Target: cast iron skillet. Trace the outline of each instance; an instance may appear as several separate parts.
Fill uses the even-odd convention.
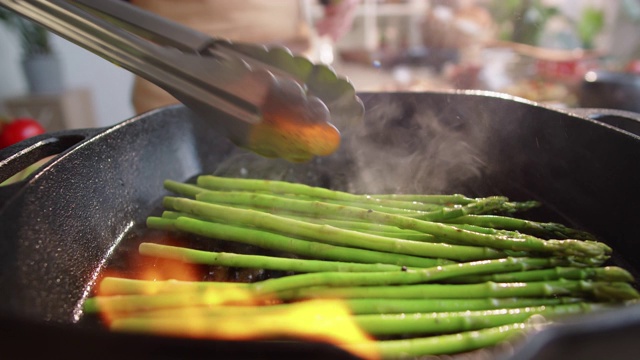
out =
[[[637,278],[640,274],[637,216],[640,212],[640,136],[590,118],[547,108],[516,98],[481,92],[428,92],[422,93],[361,93],[366,109],[366,119],[362,126],[344,130],[342,148],[335,154],[303,165],[265,159],[236,148],[180,105],[156,110],[108,128],[66,131],[40,136],[0,151],[0,179],[6,178],[33,161],[54,154],[60,154],[20,184],[0,188],[0,295],[0,352],[22,356],[59,354],[68,357],[123,357],[185,358],[215,357],[254,358],[350,358],[346,353],[322,344],[290,342],[215,342],[108,333],[103,329],[82,325],[80,307],[103,267],[122,240],[160,207],[163,179],[187,180],[202,172],[279,178],[352,191],[371,192],[422,192],[463,193],[473,196],[500,194],[516,199],[539,199],[546,206],[530,215],[533,219],[558,221],[591,231],[614,248],[613,262],[630,270]],[[640,309],[636,305],[607,316],[587,316],[569,324],[547,329],[510,348],[492,353],[492,357],[513,359],[614,358],[628,358],[637,355],[637,339],[640,335]],[[25,346],[12,339],[25,339],[35,346]]]

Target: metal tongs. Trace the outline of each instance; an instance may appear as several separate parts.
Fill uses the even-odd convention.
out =
[[[292,55],[287,48],[234,43],[220,38],[214,38],[121,1],[107,0],[0,0],[0,4],[41,25],[64,38],[152,82],[166,90],[235,143],[268,157],[281,157],[293,161],[304,161],[318,155],[328,155],[338,148],[340,137],[338,129],[353,124],[362,118],[365,109],[348,79],[339,77],[329,66],[313,64],[305,58]]]

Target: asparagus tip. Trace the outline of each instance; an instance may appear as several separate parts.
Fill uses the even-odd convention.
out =
[[[634,277],[626,270],[616,266],[605,266],[607,267],[599,268],[595,269],[596,275],[596,279],[600,281],[621,282],[625,282],[630,283],[634,281]]]
[[[640,294],[630,284],[622,282],[601,282],[599,283],[595,283],[593,289],[593,293],[597,299],[607,301],[623,301],[640,299]]]

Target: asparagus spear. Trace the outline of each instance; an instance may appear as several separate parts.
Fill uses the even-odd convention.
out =
[[[206,237],[238,242],[252,245],[267,249],[283,251],[298,255],[329,260],[363,263],[380,263],[423,268],[454,263],[453,261],[442,259],[436,259],[362,249],[352,248],[302,240],[265,231],[210,222],[184,217],[175,220],[153,217],[148,217],[147,224],[150,228],[175,229]]]
[[[552,266],[564,260],[549,258],[538,259],[532,258],[511,258],[464,263],[440,266],[424,269],[408,269],[393,265],[375,264],[353,264],[313,260],[291,259],[264,256],[218,253],[146,243],[142,243],[139,248],[141,254],[193,262],[194,263],[230,266],[263,268],[275,270],[303,272],[314,272],[309,274],[302,274],[270,279],[254,283],[250,287],[259,294],[267,294],[296,288],[312,286],[348,286],[409,284],[433,282],[444,279],[471,274],[479,274],[505,272]]]
[[[487,198],[465,207],[461,207],[450,209],[444,208],[438,211],[432,212],[421,216],[422,219],[431,220],[436,220],[440,221],[461,216],[465,214],[476,212],[487,212],[486,206],[490,207],[499,204],[504,203],[503,198]],[[166,183],[174,190],[190,196],[194,196],[202,192],[207,192],[201,198],[207,198],[217,197],[219,201],[221,196],[233,196],[233,194],[222,194],[214,192],[208,192],[200,187],[187,184],[182,184],[169,181]],[[516,233],[504,233],[486,230],[484,231],[479,231],[480,228],[466,229],[475,232],[482,232],[486,234],[505,236],[511,238],[524,237]],[[609,250],[608,247],[598,243],[597,245],[600,246],[605,253]],[[542,239],[532,238],[529,241],[537,242]],[[498,219],[510,219],[505,217],[495,217]],[[601,254],[598,258],[603,258],[600,262],[605,260]],[[229,180],[223,178],[225,182]],[[295,201],[302,201],[300,200],[292,199]],[[326,212],[325,215],[331,215]]]
[[[487,198],[480,198],[472,199],[460,194],[446,195],[435,195],[413,194],[407,195],[385,194],[377,194],[365,195],[355,194],[283,181],[218,177],[210,175],[203,175],[197,178],[197,186],[213,190],[262,192],[272,194],[291,194],[305,196],[309,198],[348,201],[352,203],[363,201],[369,203],[373,202],[403,209],[413,209],[429,211],[430,207],[423,207],[430,204],[436,204],[449,206],[454,205],[468,205]],[[540,205],[538,201],[526,201],[524,202],[507,202],[501,210],[508,212],[524,211]]]
[[[379,212],[407,216],[432,221],[456,218],[466,214],[487,213],[501,211],[512,211],[517,207],[528,207],[528,204],[524,205],[515,203],[509,203],[505,197],[491,197],[478,199],[463,206],[445,207],[441,205],[431,204],[419,204],[419,210],[413,210],[416,206],[411,202],[394,202],[390,204],[396,207],[385,206],[370,200],[372,198],[366,198],[362,201],[349,201],[326,198],[316,198],[304,195],[277,194],[280,197],[290,198],[296,200],[308,201],[321,200],[328,203],[366,209],[373,209]],[[210,191],[207,188],[200,186],[178,182],[170,180],[166,180],[164,184],[167,189],[174,192],[189,198],[195,198],[197,194]],[[273,193],[258,192],[268,195],[277,195]],[[475,202],[480,202],[482,206],[474,205]],[[228,187],[222,187],[223,190]]]
[[[480,212],[488,212],[483,207],[483,201],[490,202],[495,198],[487,198],[477,204],[473,203],[469,206],[452,209],[443,209],[423,215],[421,219],[428,220],[435,220],[453,223],[470,223],[470,225],[474,225],[504,228],[519,230],[538,230],[543,229],[543,232],[548,235],[550,231],[565,238],[569,235],[577,235],[580,239],[585,238],[593,238],[589,234],[568,228],[560,224],[550,223],[540,223],[519,219],[500,216],[492,216],[486,215],[482,216],[466,215],[475,211]],[[171,190],[190,197],[194,197],[199,193],[208,191],[203,188],[195,185],[185,184],[167,180],[165,185]],[[516,233],[490,231],[492,229],[483,229],[480,227],[468,227],[466,230],[488,234],[498,235],[502,235],[513,238],[522,236]],[[226,178],[215,178],[215,182],[220,181],[228,184],[230,180]],[[226,184],[223,188],[231,188],[238,187],[237,185]],[[413,236],[405,236],[402,238],[417,239]],[[600,263],[605,259],[600,256],[597,261]],[[499,203],[502,203],[501,198],[497,198]],[[214,192],[208,196],[215,196]],[[333,220],[339,222],[343,222],[343,220]],[[607,248],[603,247],[606,253]],[[424,240],[420,237],[419,241]],[[539,240],[534,238],[533,241]],[[320,189],[323,191],[327,189]]]
[[[287,307],[286,303],[265,304],[259,307],[248,304],[213,306],[211,294],[205,291],[191,291],[187,290],[178,292],[162,292],[154,294],[144,294],[140,293],[124,295],[97,296],[89,298],[83,303],[83,312],[88,313],[96,313],[102,311],[109,311],[113,317],[134,316],[175,316],[181,313],[199,313],[203,316],[227,314],[248,314],[266,310],[258,310],[264,308],[278,308]],[[585,300],[578,298],[501,298],[453,299],[346,299],[344,302],[353,315],[374,314],[384,314],[442,312],[459,312],[481,310],[520,308],[535,306],[546,306],[566,304],[574,304]],[[121,283],[126,287],[131,284]],[[140,289],[145,285],[139,284]]]
[[[447,205],[467,205],[477,200],[461,194],[373,194],[369,196],[379,199],[388,199],[392,200],[414,202]]]
[[[535,329],[532,324],[522,323],[517,323],[485,329],[431,337],[380,341],[375,343],[376,351],[382,359],[394,359],[413,358],[418,356],[452,354],[464,352],[491,346],[507,341],[511,341]],[[361,345],[361,347],[367,347],[371,345]]]
[[[319,340],[331,342],[346,349],[363,358],[374,359],[376,354],[372,352],[370,347],[366,349],[352,349],[343,346],[353,344],[363,344],[371,342],[368,336],[358,328],[349,315],[348,310],[341,302],[328,300],[319,302],[315,301],[301,302],[285,308],[273,309],[259,316],[224,316],[216,317],[214,321],[198,318],[197,314],[188,321],[183,317],[131,317],[117,318],[109,324],[111,329],[117,331],[137,332],[211,339],[246,340],[292,339],[307,340]],[[326,314],[326,316],[318,317],[316,311]]]
[[[526,201],[516,202],[511,201],[504,204],[503,208],[500,210],[506,213],[512,214],[529,210],[541,206],[540,202],[533,200]]]
[[[374,336],[410,334],[432,334],[458,332],[492,327],[525,321],[533,315],[541,315],[548,319],[553,319],[572,315],[605,310],[612,307],[602,304],[583,303],[574,304],[474,311],[428,313],[356,315],[352,317],[356,325],[366,333]],[[120,316],[118,327],[122,329],[133,323],[153,329],[153,324],[157,321],[183,318],[182,314],[190,314],[201,321],[213,324],[231,321],[261,321],[261,318],[268,317],[298,306],[303,303],[297,303],[288,305],[245,307],[244,311],[239,307],[232,307],[228,313],[223,312],[221,308],[191,308],[162,311],[156,311],[145,314],[132,313],[128,316]]]
[[[171,309],[192,308],[208,306],[214,306],[217,308],[236,307],[244,309],[251,309],[256,303],[256,299],[245,296],[245,293],[235,291],[243,287],[222,287],[215,292],[216,297],[204,291],[185,291],[149,294],[138,294],[101,296],[97,296],[86,299],[83,305],[83,312],[88,313],[109,312],[109,315],[116,317],[122,317],[141,312],[151,312],[160,309]],[[233,291],[226,291],[230,289]]]
[[[300,195],[279,194],[267,193],[260,193],[263,194],[305,201],[320,201],[337,205],[350,206],[365,209],[372,209],[383,213],[387,213],[413,217],[419,217],[426,213],[443,209],[445,206],[433,204],[420,204],[420,210],[406,208],[386,206],[370,201],[359,202],[328,199],[321,199]],[[410,203],[409,207],[414,207]]]
[[[458,261],[469,261],[473,260],[503,258],[507,256],[505,252],[486,247],[455,245],[439,243],[430,243],[395,239],[346,230],[324,225],[313,224],[257,211],[241,209],[204,202],[181,198],[165,197],[163,203],[166,207],[211,219],[238,224],[248,225],[266,230],[281,232],[336,245],[402,254],[408,254],[433,258],[440,258]],[[202,228],[216,226],[209,222],[200,222],[196,224],[193,219],[179,218],[175,223],[178,228],[186,227],[185,220],[189,221],[193,226],[198,226]],[[279,199],[289,201],[295,201],[288,199]],[[197,196],[207,195],[203,193]]]
[[[499,229],[518,231],[536,236],[545,238],[566,239],[595,240],[594,236],[588,232],[570,228],[558,223],[548,222],[544,223],[517,218],[494,215],[465,215],[457,218],[449,219],[443,221],[452,224],[466,224]]]
[[[468,204],[476,200],[458,194],[448,195],[361,195],[338,191],[328,189],[283,181],[266,180],[258,179],[245,179],[221,177],[210,175],[200,175],[197,180],[198,185],[207,188],[215,190],[223,189],[228,190],[261,191],[276,193],[305,195],[310,197],[343,200],[360,200],[364,198],[372,198],[391,199],[400,203],[412,202],[416,202],[436,204]]]
[[[463,224],[450,224],[459,229],[493,236],[500,237],[504,237],[516,239],[516,238],[533,241],[540,241],[540,239],[528,234],[523,234],[517,231],[505,230],[483,227],[475,225]],[[575,266],[598,266],[605,262],[609,257],[606,250],[601,255],[586,256],[579,256],[567,254],[565,256],[570,259]],[[610,249],[606,245],[599,243],[596,244],[602,245],[603,250]],[[517,256],[516,254],[510,253],[510,255]],[[433,242],[438,240],[434,237]],[[546,240],[549,241],[559,241],[557,240]],[[593,241],[589,240],[587,241],[590,243]],[[576,240],[567,240],[570,241],[578,241]]]
[[[346,299],[345,301],[351,311],[354,315],[371,314],[392,314],[415,313],[440,312],[455,312],[481,310],[519,308],[523,307],[534,306],[569,304],[585,301],[580,298],[563,297],[547,298],[533,298],[519,297],[517,298],[487,298],[465,299],[398,299],[376,298],[362,298]]]
[[[94,297],[87,300],[93,303],[83,309],[85,313],[100,312],[109,312],[110,319],[136,318],[167,318],[191,316],[201,319],[224,316],[233,316],[237,317],[254,316],[281,311],[293,306],[299,302],[287,303],[272,303],[266,302],[262,304],[211,304],[206,295],[197,293],[187,294],[198,300],[193,300],[183,295],[183,300],[178,296],[182,294],[138,295]],[[163,300],[148,301],[154,297],[159,297]]]
[[[401,228],[415,230],[436,236],[442,240],[471,245],[491,247],[501,249],[543,252],[561,255],[568,255],[584,257],[600,257],[612,251],[606,244],[592,241],[566,240],[544,240],[530,236],[526,238],[519,238],[479,233],[460,229],[449,225],[390,214],[385,214],[352,207],[335,205],[319,202],[310,202],[276,197],[267,195],[244,193],[221,193],[208,192],[197,195],[197,199],[205,202],[226,203],[248,205],[269,208],[279,208],[317,216],[331,215],[354,219],[361,219],[373,222],[396,226]]]
[[[438,336],[397,340],[388,340],[372,342],[344,343],[338,344],[343,348],[363,358],[378,359],[392,359],[413,358],[417,356],[451,354],[463,352],[496,345],[502,342],[511,341],[534,329],[534,325],[525,323],[516,323],[485,329]],[[261,319],[258,327],[254,328],[250,326],[238,327],[238,318],[228,319],[221,323],[207,322],[186,322],[179,318],[132,318],[116,319],[111,325],[111,329],[118,331],[152,333],[180,336],[188,335],[199,338],[227,338],[217,330],[232,327],[242,331],[234,331],[241,335],[243,339],[261,339],[280,338],[285,334],[291,337],[296,338],[307,336],[309,332],[301,331],[299,324],[291,329],[279,319],[284,319],[275,315]]]
[[[429,203],[441,204],[446,206],[459,205],[468,205],[478,200],[478,199],[470,198],[460,194],[443,195],[421,194],[373,194],[372,197],[379,199],[389,199],[405,201]],[[509,213],[524,211],[540,206],[540,202],[531,200],[533,201],[513,202],[508,202],[507,206],[503,210]]]
[[[425,204],[421,204],[421,210],[415,210],[397,207],[398,208],[374,204],[369,201],[362,203],[329,199],[321,199],[297,195],[288,195],[268,193],[259,193],[261,194],[282,197],[296,200],[309,201],[319,201],[332,204],[375,210],[379,212],[399,215],[431,221],[436,221],[456,218],[468,214],[477,214],[510,213],[527,210],[531,208],[540,205],[536,202],[510,202],[506,197],[494,196],[479,198],[469,204],[448,206]]]
[[[365,198],[364,201],[349,201],[330,199],[323,199],[323,201],[340,205],[347,205],[366,209],[373,208],[381,212],[400,214],[407,216],[418,216],[422,214],[426,211],[430,211],[437,210],[443,207],[442,205],[432,204],[422,204],[418,207],[422,210],[417,210],[398,207],[385,206]],[[196,195],[203,192],[207,192],[212,190],[197,185],[179,182],[171,180],[165,180],[164,185],[166,189],[189,198],[195,199]],[[304,195],[278,194],[278,196],[309,201],[318,199]],[[267,194],[276,195],[273,193],[265,193]],[[407,205],[404,203],[398,203],[402,205]]]
[[[161,281],[123,278],[123,277],[106,276],[100,282],[98,286],[98,293],[102,296],[125,295],[150,295],[170,293],[189,293],[198,292],[205,293],[208,291],[217,291],[221,289],[243,289],[248,287],[249,283],[217,282],[198,282],[175,280],[167,280]]]
[[[507,259],[488,260],[440,266],[424,269],[408,269],[404,271],[398,271],[358,273],[323,272],[319,273],[301,274],[265,280],[251,284],[251,288],[259,295],[276,293],[298,288],[306,288],[316,286],[330,286],[334,287],[359,286],[402,285],[435,282],[444,279],[468,274],[489,273],[522,270],[529,268],[547,267],[557,261],[552,258],[539,259],[527,258],[505,258]]]
[[[456,220],[462,218],[466,218],[465,216],[461,216],[461,217],[453,219],[450,222],[446,219],[442,220],[442,222],[449,224],[457,228],[481,233],[486,234],[503,236],[514,237],[519,237],[525,239],[529,238],[536,239],[536,237],[527,233],[525,228],[519,230],[525,230],[521,232],[517,229],[513,230],[508,230],[502,229],[494,223],[487,222],[483,226],[474,224],[458,223],[457,224]],[[559,234],[558,239],[569,239],[564,234]],[[580,239],[584,239],[584,236],[581,236]],[[507,217],[503,217],[504,219],[508,219]],[[484,216],[490,216],[488,215],[481,215]],[[545,234],[549,236],[549,233]],[[578,235],[576,230],[576,235]]]
[[[453,223],[460,223],[453,220],[463,216],[474,216],[469,214],[483,214],[502,211],[508,213],[523,211],[539,206],[537,201],[516,202],[509,202],[505,197],[493,197],[474,199],[468,198],[458,194],[452,195],[358,195],[333,191],[338,194],[326,196],[327,191],[331,192],[332,190],[285,182],[279,182],[276,188],[292,188],[291,193],[278,193],[279,196],[308,201],[319,200],[329,203],[367,209],[373,209],[379,212],[407,216],[432,221],[445,221]],[[273,185],[274,181],[228,178],[209,176],[201,176],[200,183],[207,187],[167,180],[165,182],[165,187],[169,190],[193,199],[197,194],[211,190],[236,190],[262,193],[273,195],[277,195],[266,189]],[[591,237],[586,238],[582,233],[574,231],[574,235],[579,235],[578,239],[594,239]],[[503,224],[518,224],[518,222],[509,222],[509,217],[497,217],[504,218]],[[562,228],[548,224],[549,229],[558,230]],[[254,185],[243,186],[243,182],[254,183]],[[477,202],[487,203],[481,206],[473,205]],[[314,197],[314,193],[319,193],[322,197]],[[380,202],[385,203],[392,206],[381,206]],[[528,225],[520,225],[521,229]],[[566,235],[562,238],[572,238]],[[301,185],[303,189],[296,189]],[[418,207],[414,203],[421,203]],[[453,207],[444,207],[445,204]],[[417,207],[421,210],[412,210]],[[307,191],[310,187],[313,191]]]
[[[405,234],[420,235],[426,238],[433,238],[433,236],[416,231],[403,229],[393,226],[362,221],[312,217],[291,213],[282,212],[271,209],[255,208],[255,210],[262,211],[269,211],[269,213],[276,214],[288,218],[300,221],[309,222],[317,224],[325,224],[344,229],[362,231],[381,232],[397,234]]]
[[[596,282],[573,280],[521,283],[499,283],[489,282],[478,284],[461,284],[378,285],[374,286],[366,284],[414,284],[419,281],[411,282],[422,275],[397,276],[405,273],[385,272],[387,273],[316,273],[291,276],[248,284],[238,284],[237,289],[250,292],[252,296],[259,299],[276,297],[284,301],[311,298],[348,298],[431,299],[456,298],[461,299],[519,297],[546,297],[569,296],[576,297],[589,296],[600,301],[625,301],[639,298],[638,292],[628,283],[620,282]],[[173,280],[165,285],[163,281],[153,281],[154,291],[159,293],[180,291],[189,292],[203,292],[233,289],[233,285],[222,285],[216,282],[179,282],[179,288]],[[122,292],[116,287],[117,280],[105,277],[100,286],[106,290],[102,294],[117,294]],[[342,287],[317,286],[318,284],[343,285]],[[143,291],[150,291],[141,284]],[[104,284],[109,279],[111,283]]]
[[[314,187],[303,184],[280,181],[252,179],[246,179],[219,177],[208,175],[202,175],[197,178],[197,185],[204,188],[212,190],[238,191],[261,192],[267,192],[273,194],[288,194],[303,195],[311,198],[322,199],[327,199],[357,202],[367,202],[392,207],[417,210],[431,209],[430,203],[426,203],[413,201],[402,201],[390,199],[379,199],[373,196],[354,194],[346,192],[331,190],[319,187]],[[474,201],[460,196],[461,201]],[[450,198],[452,201],[455,197]]]
[[[504,197],[494,196],[480,199],[473,203],[467,205],[451,207],[444,207],[438,210],[431,211],[421,215],[415,216],[416,219],[427,221],[434,221],[441,222],[448,219],[454,219],[464,215],[477,214],[482,214],[505,211],[512,211],[515,205],[508,202],[508,199]]]
[[[166,189],[180,195],[190,198],[194,199],[197,194],[208,190],[204,188],[193,184],[184,183],[176,181],[170,180],[166,180],[162,183]]]
[[[358,230],[358,231],[369,234],[374,235],[399,239],[423,242],[440,242],[433,236],[428,234],[420,233],[396,232],[392,231],[390,232],[370,230]],[[506,251],[504,252],[510,255],[515,255]],[[525,256],[525,252],[522,252],[521,255]]]
[[[402,229],[392,226],[361,221],[349,220],[343,220],[328,218],[320,218],[301,216],[295,213],[279,211],[275,209],[254,208],[235,206],[240,209],[261,211],[291,219],[315,224],[328,225],[342,229],[348,230],[352,230],[368,234],[394,238],[398,239],[429,242],[440,242],[434,236],[413,230]],[[181,215],[185,215],[195,217],[195,215],[170,211],[165,211],[162,216],[175,219]]]
[[[403,266],[388,264],[368,264],[318,260],[293,259],[289,258],[266,256],[204,251],[180,247],[148,243],[140,243],[138,252],[143,255],[176,260],[196,264],[216,265],[221,266],[264,269],[307,273],[308,272],[378,272],[393,271],[398,272],[403,271]]]
[[[418,334],[430,334],[447,333],[481,329],[525,321],[531,316],[535,314],[541,315],[548,319],[554,319],[560,317],[604,310],[612,307],[603,304],[583,303],[549,306],[527,307],[521,308],[473,311],[403,314],[386,314],[358,315],[353,317],[356,322],[365,332],[375,336],[385,335]]]
[[[559,267],[526,271],[521,271],[509,273],[464,276],[448,279],[447,282],[452,283],[476,283],[489,281],[498,282],[527,282],[564,279],[579,280],[590,280],[612,282],[633,282],[633,276],[627,271],[621,268],[613,266],[606,266],[608,267],[591,268]]]
[[[517,297],[544,297],[567,296],[577,297],[588,296],[601,301],[625,301],[639,298],[639,294],[630,284],[623,282],[594,282],[578,280],[560,280],[553,281],[522,283],[499,283],[489,282],[477,284],[432,284],[385,286],[367,286],[334,288],[322,287],[310,287],[280,292],[276,295],[282,300],[287,300],[313,298],[390,298],[402,299],[431,298],[458,298],[462,299],[486,297],[490,298]]]

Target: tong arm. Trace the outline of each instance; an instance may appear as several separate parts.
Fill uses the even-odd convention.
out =
[[[176,49],[160,46],[116,26],[105,20],[87,12],[67,1],[57,0],[0,0],[0,4],[44,26],[53,32],[118,65],[160,86],[179,98],[191,98],[215,108],[239,120],[253,123],[261,121],[258,106],[236,94],[229,93],[226,89],[227,83],[210,76],[203,78],[203,73],[216,74],[228,73],[227,65],[210,58],[203,59],[196,55],[185,54]],[[195,35],[193,31],[184,31],[172,41],[178,42],[188,38],[189,42],[184,47],[197,46],[203,42],[210,42],[209,38]],[[113,7],[124,11],[123,5],[134,11],[140,11],[133,6],[126,4],[119,4]],[[116,5],[116,1],[97,1],[105,4]],[[185,66],[186,61],[191,66]],[[148,14],[147,18],[154,17]]]
[[[0,0],[0,4],[44,26],[53,32],[118,65],[160,86],[212,124],[221,133],[237,144],[268,157],[282,157],[292,161],[305,161],[317,155],[328,155],[338,148],[340,140],[339,132],[330,122],[330,110],[322,100],[331,99],[338,108],[346,108],[341,104],[347,102],[347,114],[361,116],[363,108],[350,83],[344,79],[338,79],[332,70],[324,66],[311,64],[308,60],[294,56],[289,52],[275,52],[256,46],[237,46],[223,40],[210,37],[127,4],[111,0]],[[305,81],[311,79],[321,88],[328,87],[324,97],[317,97],[314,91],[309,92]],[[296,80],[295,74],[299,74],[301,69],[305,75]],[[336,97],[332,89],[337,89],[340,96]]]
[[[200,53],[211,45],[214,39],[205,34],[199,32],[175,22],[169,21],[164,18],[121,1],[87,0],[73,0],[72,2],[77,4],[89,11],[100,17],[104,17],[109,19],[126,25],[131,32],[148,39],[151,41],[161,45],[165,45],[186,52]]]

